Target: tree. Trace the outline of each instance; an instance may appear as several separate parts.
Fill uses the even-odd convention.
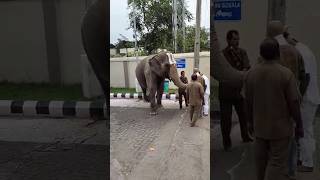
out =
[[[195,33],[195,27],[193,26],[188,26],[186,27],[185,52],[194,52]],[[206,28],[201,28],[200,33],[200,50],[202,51],[206,50],[210,50],[209,39],[209,30],[205,29]],[[179,52],[183,52],[183,36],[182,29],[180,29],[178,33],[178,50]]]
[[[128,7],[131,9],[129,14],[129,18],[132,19],[134,18],[134,14],[133,10],[134,4],[136,8],[136,27],[138,35],[142,43],[143,41],[145,50],[150,54],[158,48],[173,49],[172,41],[173,37],[172,26],[173,28],[172,19],[172,0],[128,0]],[[189,21],[193,18],[191,13],[187,10],[185,5],[182,6],[184,0],[177,0],[178,14],[182,12],[182,8],[185,8],[185,17],[183,20],[180,16],[178,19],[178,27],[182,27],[182,22],[183,24],[185,20]],[[133,29],[135,27],[132,20],[129,27]]]
[[[133,48],[134,46],[134,42],[124,40],[120,39],[118,39],[118,41],[115,46],[117,49],[126,48]]]

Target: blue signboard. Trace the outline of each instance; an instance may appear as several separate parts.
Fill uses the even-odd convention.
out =
[[[214,7],[215,11],[214,20],[221,21],[234,21],[241,20],[241,0],[217,0],[216,2],[215,0]]]
[[[176,62],[176,67],[179,68],[185,68],[186,66],[186,60],[184,59],[177,59]]]

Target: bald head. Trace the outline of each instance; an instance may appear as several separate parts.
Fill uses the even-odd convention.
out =
[[[193,72],[196,73],[200,73],[200,70],[198,68],[194,68]]]
[[[271,38],[281,34],[283,34],[284,30],[285,32],[285,27],[283,23],[282,22],[277,20],[272,20],[274,21],[270,21],[268,24],[267,29],[267,37],[271,37]]]
[[[260,55],[266,60],[271,60],[278,59],[280,56],[280,51],[278,41],[272,38],[267,38],[261,43],[260,48]]]

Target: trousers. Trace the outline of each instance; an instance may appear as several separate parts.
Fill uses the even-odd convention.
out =
[[[288,166],[287,166],[289,151],[289,145],[291,137],[283,138],[274,140],[270,140],[257,137],[256,136],[255,145],[254,143],[255,151],[255,156],[256,170],[257,180],[289,180],[288,171],[287,172]]]
[[[315,151],[314,129],[314,127],[313,126],[317,108],[317,105],[310,102],[306,100],[303,100],[301,106],[301,113],[303,125],[304,133],[304,137],[299,139],[300,149],[300,155],[299,160],[301,160],[303,166],[313,167],[313,154]]]
[[[228,146],[231,145],[231,140],[230,136],[232,125],[232,107],[234,106],[237,113],[240,125],[242,139],[245,140],[249,138],[247,124],[247,122],[244,109],[244,103],[243,99],[220,99],[221,122],[221,127],[223,142],[224,146]]]
[[[201,109],[201,105],[196,105],[198,106],[193,105],[189,105],[190,117],[191,123],[194,124],[195,124],[199,117],[200,109]]]
[[[204,93],[206,94],[204,94],[204,98],[203,113],[204,115],[208,115],[209,111],[209,94]]]

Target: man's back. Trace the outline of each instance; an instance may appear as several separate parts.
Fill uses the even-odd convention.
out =
[[[195,81],[193,81],[187,85],[187,92],[189,99],[189,105],[194,106],[201,106],[202,104],[202,99],[204,94],[204,90],[202,86],[199,82]]]
[[[201,75],[197,73],[197,82],[199,82],[203,87],[204,89],[205,85],[205,81]]]
[[[188,80],[186,76],[180,76],[180,81],[184,83],[184,84],[188,84]],[[184,91],[186,90],[180,87],[178,89],[179,94],[180,93],[186,92]]]
[[[246,98],[251,105],[255,132],[257,137],[268,139],[277,139],[291,136],[293,132],[293,122],[289,110],[289,103],[298,98],[298,90],[293,73],[287,68],[282,66],[275,60],[268,62],[265,61],[257,65],[249,71],[245,79],[245,94]]]

